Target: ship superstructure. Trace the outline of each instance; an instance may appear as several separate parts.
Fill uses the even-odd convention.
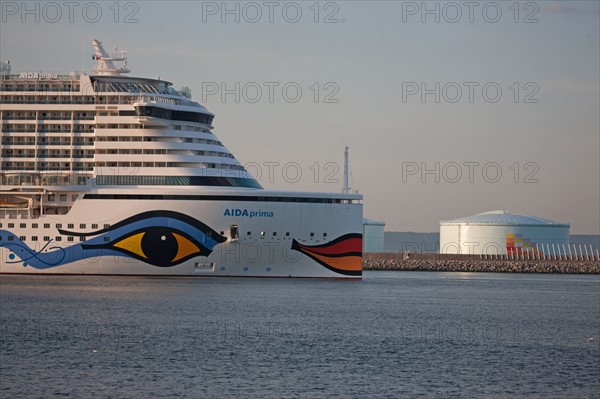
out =
[[[2,64],[0,86],[0,116],[2,131],[0,146],[0,273],[146,274],[334,277],[357,277],[361,275],[362,232],[362,196],[355,194],[302,193],[264,190],[213,132],[214,114],[190,98],[188,93],[175,91],[169,81],[128,76],[127,53],[116,49],[110,56],[98,40],[93,39],[95,67],[92,74],[72,73],[63,75],[41,72],[23,72],[12,74],[10,63]]]

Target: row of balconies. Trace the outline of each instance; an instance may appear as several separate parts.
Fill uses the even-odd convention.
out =
[[[85,120],[77,120],[68,118],[56,119],[7,119],[5,118],[1,121],[4,128],[13,129],[36,126],[43,127],[45,126],[50,127],[62,126],[63,124],[65,127],[76,126],[81,126],[90,127],[94,126],[94,122]]]
[[[49,94],[27,95],[9,95],[3,94],[0,99],[3,103],[10,104],[105,104],[109,105],[130,104],[137,98],[129,95],[99,97],[86,95],[84,96],[74,94],[68,95],[53,95]]]
[[[235,165],[212,163],[202,163],[158,162],[97,162],[93,163],[77,162],[69,162],[73,161],[68,158],[67,162],[1,162],[0,172],[8,173],[13,172],[42,172],[53,171],[63,172],[68,171],[83,172],[92,172],[96,168],[187,168],[195,168],[244,171],[244,167],[240,165]]]
[[[4,172],[11,171],[67,171],[71,170],[76,171],[93,171],[95,165],[88,163],[73,163],[72,168],[70,163],[66,162],[41,162],[37,163],[7,162],[2,162],[1,170]]]
[[[62,159],[66,160],[73,159],[85,159],[94,158],[94,154],[76,155],[72,156],[68,155],[44,155],[38,154],[37,157],[35,155],[23,154],[15,154],[11,155],[2,155],[3,160],[8,161],[14,158],[19,159],[19,158],[42,159],[50,158],[55,159]]]
[[[27,149],[29,148],[21,149],[3,148],[0,153],[4,157],[16,157],[29,156],[34,157],[36,153],[36,149]],[[72,151],[68,149],[38,149],[37,152],[38,156],[59,156],[63,155],[69,157]],[[75,150],[74,154],[84,154],[89,153],[93,154],[93,150]]]
[[[199,139],[195,139],[192,141],[181,141],[174,138],[163,138],[131,136],[98,136],[94,135],[94,131],[85,130],[85,131],[76,130],[72,131],[50,130],[51,131],[37,132],[44,134],[34,135],[36,131],[15,131],[7,132],[2,138],[2,144],[12,145],[25,144],[45,143],[51,141],[66,141],[71,140],[71,134],[78,134],[72,138],[76,141],[95,141],[105,146],[114,145],[119,142],[118,147],[129,146],[134,142],[136,147],[157,148],[169,148],[175,150],[204,151],[214,151],[228,154],[220,149],[226,150],[222,143],[213,140]],[[65,133],[70,136],[56,136]]]
[[[214,154],[199,154],[177,153],[156,153],[152,154],[146,153],[127,153],[114,151],[108,152],[101,150],[97,151],[91,150],[78,150],[72,153],[68,150],[52,149],[51,148],[37,151],[29,149],[10,149],[4,148],[1,153],[2,159],[8,161],[12,159],[25,159],[60,158],[98,158],[99,160],[114,161],[118,161],[123,159],[123,155],[128,155],[130,160],[151,161],[164,160],[166,155],[170,160],[178,160],[184,162],[200,162],[200,158],[204,162],[218,162],[223,159],[236,160],[232,157],[226,157]],[[224,164],[230,164],[229,162]]]
[[[94,141],[90,139],[86,140],[76,140],[72,141],[67,138],[61,139],[53,139],[46,141],[38,141],[37,143],[33,141],[27,141],[29,142],[6,140],[4,138],[0,144],[7,147],[25,147],[25,148],[37,145],[38,146],[66,145],[71,145],[78,146],[87,145],[94,146]]]
[[[64,97],[33,96],[18,97],[11,96],[4,95],[0,97],[0,102],[7,104],[96,104],[94,97],[76,97],[72,96]],[[116,101],[115,104],[119,104]]]
[[[11,185],[15,186],[26,185],[51,185],[53,186],[62,185],[85,184],[87,179],[92,177],[92,174],[88,173],[82,174],[81,173],[73,174],[68,171],[59,171],[59,173],[50,173],[11,173],[10,171],[7,173],[0,173],[0,183],[3,185]],[[76,201],[76,198],[72,196],[72,201]]]
[[[49,133],[94,133],[94,130],[88,129],[37,129],[39,130],[31,129],[2,129],[2,133],[40,133],[44,134]]]
[[[26,111],[6,110],[1,112],[0,113],[1,119],[28,120],[69,120],[73,119],[80,120],[80,119],[87,120],[93,120],[96,115],[96,111],[66,111],[48,110]]]
[[[58,92],[62,93],[67,92],[79,92],[79,84],[75,85],[67,84],[60,85],[52,84],[54,85],[40,84],[19,84],[13,85],[9,83],[0,85],[0,91],[13,92],[32,92],[36,93],[41,92]]]
[[[11,121],[19,121],[23,120],[28,121],[39,121],[43,120],[47,121],[62,120],[78,121],[83,120],[94,120],[96,116],[75,116],[67,115],[69,116],[61,115],[39,116],[40,117],[32,116],[15,115],[11,115],[3,114],[0,119],[6,122],[11,123]]]

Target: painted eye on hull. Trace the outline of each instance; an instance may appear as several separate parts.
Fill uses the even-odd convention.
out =
[[[106,255],[117,252],[155,266],[162,267],[169,267],[174,266],[196,256],[208,256],[216,245],[227,240],[207,225],[189,216],[180,213],[169,211],[149,211],[130,217],[104,229],[92,232],[78,232],[59,230],[61,234],[74,236],[91,237],[79,246],[87,253],[102,251]]]
[[[167,267],[175,265],[192,257],[200,255],[207,256],[210,252],[200,244],[193,238],[188,236],[184,233],[168,227],[149,227],[118,239],[102,247],[109,249],[113,249],[147,262],[156,266]]]

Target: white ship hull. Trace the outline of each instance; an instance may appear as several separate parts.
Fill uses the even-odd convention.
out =
[[[290,202],[329,200],[325,194],[277,192],[265,190],[172,190],[165,196],[164,191],[156,190],[123,188],[94,190],[88,192],[74,204],[67,215],[43,215],[35,219],[2,219],[2,225],[9,228],[0,229],[0,273],[135,275],[294,277],[361,278],[361,261],[362,205],[349,203],[328,203]],[[179,247],[188,246],[189,254],[180,249],[156,249],[156,254],[146,254],[142,247],[144,234],[157,228],[163,228],[161,233],[172,234],[180,241]],[[189,224],[190,220],[198,221],[213,230],[215,237],[223,237],[206,253],[198,253],[210,247],[204,233]],[[232,236],[232,227],[237,227],[237,236]],[[161,246],[161,241],[147,244]],[[331,249],[325,248],[329,243],[333,243]],[[144,199],[152,195],[157,199]],[[257,196],[265,200],[257,202]],[[338,199],[344,195],[333,195]]]

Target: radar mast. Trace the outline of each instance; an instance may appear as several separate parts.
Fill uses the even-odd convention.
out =
[[[113,56],[109,56],[103,47],[101,42],[94,38],[92,38],[92,42],[95,52],[92,56],[93,60],[97,61],[97,65],[91,70],[98,75],[119,75],[131,72],[127,64],[127,51],[122,50],[118,50],[116,46],[114,47]],[[115,66],[113,62],[123,62],[123,66],[119,68]]]

